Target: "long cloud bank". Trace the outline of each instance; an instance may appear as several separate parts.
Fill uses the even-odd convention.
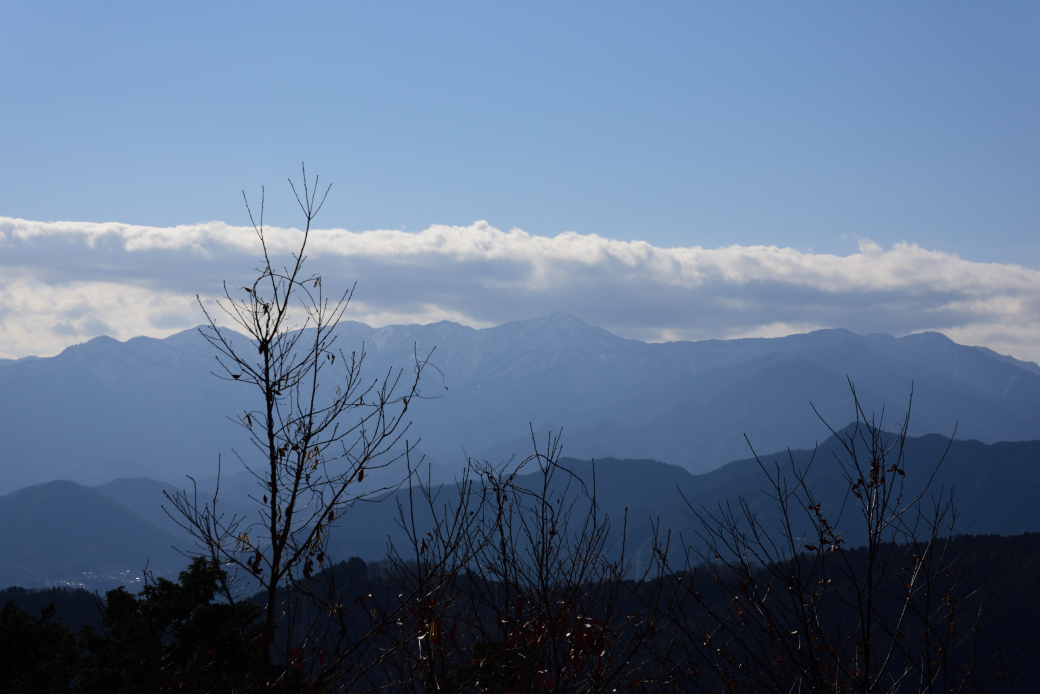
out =
[[[984,345],[1021,358],[1040,360],[1040,271],[1012,264],[980,263],[905,243],[885,249],[865,240],[857,252],[842,257],[768,246],[658,248],[641,241],[627,242],[569,232],[553,237],[534,236],[519,230],[503,231],[481,221],[469,226],[433,226],[421,232],[314,230],[307,246],[313,269],[324,276],[326,285],[359,283],[350,318],[375,324],[453,320],[478,327],[563,311],[624,336],[648,340],[695,339],[784,334],[826,327],[899,334],[936,329],[963,343]],[[122,339],[137,335],[163,336],[202,322],[194,294],[210,301],[219,291],[220,281],[244,282],[261,249],[253,228],[211,223],[164,228],[110,223],[40,222],[0,217],[0,356],[50,355],[73,343],[104,333]],[[299,247],[302,231],[269,227],[266,238],[275,254],[286,254]]]

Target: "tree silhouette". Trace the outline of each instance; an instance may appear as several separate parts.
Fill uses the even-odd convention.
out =
[[[952,489],[931,486],[946,454],[933,464],[922,488],[908,486],[904,448],[910,413],[892,433],[864,412],[850,382],[857,419],[854,425],[840,432],[830,429],[841,445],[833,460],[812,460],[802,468],[789,456],[789,463],[768,465],[755,454],[767,483],[766,492],[779,516],[778,525],[769,527],[745,498],[693,510],[701,522],[697,541],[686,544],[686,560],[678,591],[688,606],[676,611],[675,631],[688,664],[684,681],[689,690],[860,692],[974,691],[993,676],[985,690],[999,689],[1004,673],[995,668],[998,653],[979,648],[980,626],[996,595],[990,583],[972,584],[974,558],[952,550],[957,525]],[[831,465],[844,481],[844,499],[822,502],[809,477],[812,466]]]
[[[369,380],[363,375],[364,345],[349,351],[338,346],[335,330],[353,296],[353,288],[329,297],[319,275],[305,273],[306,253],[314,221],[330,189],[319,190],[317,176],[311,185],[304,170],[300,189],[289,180],[305,222],[299,247],[284,265],[277,265],[264,224],[264,195],[256,217],[245,200],[263,255],[254,280],[242,288],[226,286],[215,315],[199,300],[209,324],[200,331],[217,352],[217,376],[255,393],[257,406],[234,420],[249,433],[253,450],[235,452],[238,459],[256,480],[256,515],[227,517],[220,508],[219,485],[211,499],[199,499],[197,492],[170,495],[174,514],[197,541],[197,553],[208,558],[214,566],[229,567],[221,586],[223,598],[233,605],[259,588],[263,593],[263,622],[258,651],[264,689],[283,684],[276,663],[298,662],[312,643],[325,643],[330,620],[305,625],[293,617],[300,600],[322,600],[335,612],[338,598],[329,591],[321,595],[311,579],[331,562],[326,553],[329,532],[356,501],[387,490],[357,491],[367,472],[403,458],[411,447],[403,438],[408,426],[404,417],[410,403],[421,396],[418,384],[427,359],[417,357],[407,372],[400,370]],[[336,670],[337,662],[322,655],[308,658],[305,667],[318,679]],[[220,326],[218,316],[228,320],[241,334]]]

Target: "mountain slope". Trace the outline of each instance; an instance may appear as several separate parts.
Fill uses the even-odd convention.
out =
[[[780,518],[775,501],[769,497],[767,471],[790,478],[791,460],[800,470],[809,465],[808,483],[827,518],[836,523],[848,488],[837,460],[848,461],[848,456],[835,437],[829,437],[815,450],[802,450],[785,451],[759,455],[766,472],[753,457],[734,461],[708,473],[695,475],[682,468],[654,461],[605,459],[595,461],[596,496],[600,511],[611,519],[614,548],[620,548],[620,527],[627,526],[628,552],[634,557],[648,550],[652,522],[659,520],[663,532],[671,531],[673,540],[697,544],[698,520],[694,511],[718,513],[720,504],[738,508],[738,499],[745,499],[766,532],[778,533]],[[905,451],[906,489],[915,493],[928,488],[927,499],[953,489],[958,532],[1007,535],[1040,531],[1040,512],[1035,501],[1040,495],[1040,441],[1006,442],[989,445],[976,441],[953,441],[935,434],[907,439]],[[388,535],[400,548],[405,538],[396,523],[397,505],[393,498],[380,503],[358,506],[346,515],[332,534],[331,556],[376,559],[383,557]],[[591,487],[593,477],[593,462],[566,458],[560,464]],[[855,512],[848,512],[838,526],[851,546],[863,543]],[[518,483],[532,489],[541,489],[538,474],[518,475]],[[438,504],[450,507],[456,492],[449,486],[438,492]],[[795,529],[807,531],[807,511],[796,507]],[[418,518],[420,536],[429,515],[420,507]],[[557,475],[558,490],[571,476]],[[575,518],[580,518],[586,506],[575,506]],[[397,497],[407,509],[407,496]],[[941,463],[929,486],[929,477]]]
[[[444,462],[461,459],[461,452],[523,455],[529,446],[528,425],[555,424],[564,428],[568,454],[655,458],[701,472],[746,454],[745,432],[760,450],[790,445],[803,448],[827,436],[810,403],[835,427],[853,418],[847,376],[853,380],[868,412],[885,408],[890,418],[903,416],[912,391],[915,405],[910,430],[918,434],[938,431],[989,442],[1040,437],[1040,375],[978,349],[957,344],[934,332],[897,338],[885,335],[860,336],[845,330],[825,330],[780,338],[650,344],[621,339],[561,313],[544,318],[477,331],[444,324],[377,329],[349,323],[340,328],[348,343],[376,345],[368,354],[378,364],[405,363],[415,345],[438,345],[433,357],[451,390],[429,389],[440,398],[416,410],[415,428],[426,448]]]
[[[0,390],[8,396],[0,400],[0,431],[6,444],[0,456],[0,491],[50,479],[67,478],[93,483],[120,476],[174,477],[215,467],[217,453],[234,446],[245,449],[243,436],[225,420],[245,406],[244,394],[226,388],[209,373],[216,362],[197,337],[181,335],[162,340],[137,338],[121,343],[110,338],[99,338],[69,348],[54,358],[21,361],[0,370]]]
[[[36,586],[50,584],[109,586],[137,579],[145,565],[160,573],[173,574],[186,560],[170,547],[187,548],[191,544],[183,534],[166,532],[145,520],[160,518],[163,483],[145,479],[119,480],[95,489],[68,482],[54,482],[26,488],[0,498],[0,585]],[[680,467],[651,460],[623,460],[608,458],[595,461],[595,491],[600,511],[612,519],[614,550],[620,549],[620,528],[627,527],[627,552],[637,560],[647,551],[653,521],[677,540],[696,543],[698,523],[694,510],[716,510],[719,505],[745,499],[768,532],[776,532],[779,520],[775,502],[767,496],[768,479],[757,461],[749,458],[732,462],[699,476]],[[907,438],[905,467],[907,490],[923,490],[934,468],[947,453],[928,493],[954,489],[959,531],[980,534],[1011,534],[1040,531],[1040,514],[1034,501],[1040,496],[1040,441],[1006,442],[989,445],[976,441],[950,441],[939,435]],[[403,548],[398,501],[407,510],[410,498],[400,490],[379,502],[360,502],[337,520],[330,539],[329,556],[340,559],[357,555],[369,560],[384,558],[389,538]],[[807,479],[826,515],[835,520],[848,489],[836,459],[848,460],[837,440],[830,436],[818,448]],[[767,470],[789,475],[790,462],[805,468],[814,453],[809,449],[760,455]],[[243,495],[253,490],[245,479],[231,479],[226,489],[226,510],[252,514],[257,506]],[[592,489],[593,462],[567,458],[560,463]],[[438,508],[451,505],[457,491],[450,483],[436,492]],[[854,512],[840,526],[853,546],[858,542]],[[520,474],[517,481],[535,490],[540,485],[536,473]],[[416,521],[421,535],[430,516],[420,501]],[[573,510],[579,519],[585,507],[580,502]],[[570,475],[560,474],[557,483],[571,481]]]
[[[175,485],[143,477],[135,478],[121,478],[93,487],[98,491],[129,510],[151,525],[175,536],[181,535],[182,531],[175,520],[163,508],[173,510],[164,492],[174,494],[185,485]]]
[[[186,561],[173,547],[184,543],[172,535],[152,525],[130,510],[97,490],[70,481],[55,481],[22,489],[0,498],[0,584],[29,586],[57,583],[101,588],[139,580],[146,566],[160,575],[182,568]]]
[[[414,364],[415,354],[433,356],[421,384],[423,399],[408,410],[414,421],[406,436],[452,471],[467,453],[505,457],[528,452],[529,427],[563,426],[568,455],[653,458],[701,473],[748,453],[745,433],[757,450],[811,446],[829,433],[811,408],[836,427],[853,418],[847,377],[853,380],[867,412],[885,410],[888,422],[901,418],[913,391],[912,433],[950,433],[987,442],[1040,438],[1040,367],[956,343],[934,332],[898,338],[830,329],[786,337],[651,344],[623,339],[564,314],[477,330],[448,322],[380,328],[345,321],[337,329],[337,346],[348,353],[365,351],[364,373],[370,381]],[[187,473],[199,479],[215,474],[217,454],[237,468],[235,453],[247,458],[256,454],[233,419],[258,402],[245,384],[221,381],[210,374],[216,363],[212,348],[193,330],[162,340],[136,338],[123,343],[104,337],[70,348],[55,357],[0,363],[0,427],[0,492],[60,477],[93,484],[121,476],[179,480]]]

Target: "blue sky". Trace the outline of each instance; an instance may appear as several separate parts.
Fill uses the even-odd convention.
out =
[[[864,236],[884,245],[905,240],[979,259],[1040,265],[1040,8],[1032,3],[728,3],[724,7],[693,3],[335,3],[299,8],[283,3],[14,3],[1,9],[3,86],[0,205],[5,216],[164,225],[245,219],[237,191],[268,183],[285,223],[294,221],[281,184],[302,159],[337,188],[322,221],[341,227],[423,229],[433,223],[468,224],[478,219],[543,235],[572,231],[671,245],[775,244],[828,252],[849,251]]]
[[[417,233],[439,224],[469,229],[480,219],[505,232],[517,228],[536,238],[565,233],[672,248],[773,245],[813,256],[858,254],[868,238],[889,253],[898,242],[970,261],[1040,268],[1040,5],[1024,3],[429,3],[125,3],[8,2],[1,5],[0,217],[35,222],[109,222],[150,227],[246,222],[239,191],[267,184],[270,222],[287,227],[298,223],[285,178],[297,174],[300,161],[335,185],[319,225],[359,231],[386,229]],[[717,325],[704,316],[650,327],[562,295],[560,299],[481,310],[446,300],[433,311],[385,304],[371,316],[451,317],[476,325],[527,317],[536,310],[565,309],[624,334],[653,338],[763,334],[823,326],[903,332],[930,328],[1012,349],[1035,342],[1033,333],[956,332],[963,324],[935,319],[936,307],[883,320],[842,318],[844,303],[821,320],[818,297],[802,305],[802,315],[766,324],[761,317]],[[23,272],[26,293],[64,281],[149,284],[153,277],[115,269],[111,258],[73,244],[40,254],[36,237],[0,248],[0,264]],[[58,316],[55,333],[0,345],[2,355],[48,352],[91,333]],[[1015,292],[987,290],[988,302],[1020,302],[1004,321],[1040,325],[1040,297],[1016,284]],[[136,327],[96,315],[92,329],[127,337]],[[881,312],[875,295],[851,289],[863,311]],[[184,277],[220,272],[223,266],[185,268]],[[0,317],[21,311],[10,290]]]

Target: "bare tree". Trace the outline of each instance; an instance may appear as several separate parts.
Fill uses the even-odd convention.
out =
[[[561,464],[559,439],[551,436],[543,450],[531,436],[535,451],[513,468],[470,459],[467,472],[453,489],[418,486],[399,516],[408,538],[403,550],[391,549],[393,583],[411,588],[412,601],[394,641],[414,644],[399,651],[396,676],[400,689],[427,692],[571,692],[653,691],[667,679],[667,669],[655,646],[668,618],[668,589],[662,578],[667,566],[667,543],[654,543],[651,561],[638,571],[626,555],[624,523],[613,541],[609,521],[597,504],[594,465],[591,479],[583,479]]]
[[[320,276],[305,272],[306,254],[314,220],[330,189],[319,190],[317,176],[311,185],[303,168],[302,192],[289,180],[305,222],[299,249],[279,265],[265,232],[263,192],[258,217],[245,202],[263,254],[255,279],[242,288],[225,285],[216,315],[199,300],[208,323],[200,332],[217,351],[217,376],[255,393],[257,405],[233,420],[249,434],[253,449],[234,453],[242,466],[256,478],[256,514],[241,516],[222,512],[218,486],[212,498],[200,499],[197,491],[170,496],[174,512],[196,541],[199,553],[229,570],[222,586],[224,598],[232,603],[259,589],[263,594],[264,620],[258,649],[260,685],[264,690],[283,685],[293,672],[304,670],[320,681],[336,677],[344,659],[308,650],[313,644],[326,644],[336,620],[300,620],[301,608],[293,596],[322,601],[327,613],[338,610],[334,594],[320,594],[312,577],[331,564],[326,552],[330,529],[358,499],[384,490],[357,491],[367,472],[403,458],[411,446],[402,438],[409,427],[404,418],[410,403],[421,396],[418,382],[428,360],[417,355],[412,367],[367,380],[363,374],[364,346],[348,352],[336,343],[336,328],[355,290],[327,295]],[[239,332],[220,326],[221,316]]]
[[[978,682],[983,658],[973,647],[991,595],[971,582],[971,560],[949,550],[957,528],[951,490],[932,487],[940,459],[916,489],[907,483],[905,450],[909,413],[893,434],[866,416],[853,390],[856,426],[833,434],[841,444],[832,461],[845,489],[840,503],[820,499],[809,474],[816,463],[769,466],[756,456],[779,516],[778,529],[767,527],[747,500],[694,510],[702,528],[697,542],[684,545],[678,572],[669,557],[670,538],[655,527],[647,560],[637,570],[625,551],[626,517],[615,544],[596,499],[595,466],[588,480],[561,465],[558,438],[515,465],[499,467],[474,459],[453,487],[415,481],[397,499],[405,544],[393,545],[383,573],[354,584],[348,596],[327,554],[330,530],[357,501],[390,489],[362,491],[359,484],[372,469],[403,461],[411,478],[413,444],[404,418],[430,362],[416,352],[411,370],[390,371],[368,381],[363,375],[364,347],[348,353],[336,344],[336,330],[354,290],[327,296],[319,276],[304,272],[309,235],[329,189],[309,184],[304,170],[302,193],[290,182],[305,221],[299,250],[279,265],[263,226],[263,197],[257,218],[246,203],[263,255],[254,280],[244,287],[228,287],[201,332],[217,352],[217,376],[255,393],[257,406],[233,419],[248,433],[253,448],[235,455],[256,480],[256,513],[244,516],[222,512],[219,486],[208,499],[187,491],[169,497],[183,526],[197,541],[196,553],[218,567],[223,598],[232,604],[258,594],[264,615],[256,656],[259,689],[526,692],[688,691],[841,692],[967,691]]]
[[[945,454],[924,474],[921,486],[908,486],[905,448],[910,412],[893,433],[885,432],[881,422],[868,419],[852,389],[857,418],[854,427],[832,433],[840,444],[831,461],[813,458],[802,467],[791,454],[787,463],[768,465],[754,456],[769,483],[766,492],[779,514],[778,527],[767,527],[747,499],[694,510],[701,523],[698,541],[687,545],[686,569],[679,578],[687,607],[676,612],[675,633],[684,646],[686,667],[680,669],[688,690],[775,692],[852,692],[869,693],[974,691],[982,680],[981,669],[989,655],[976,647],[980,624],[994,593],[971,583],[972,558],[950,550],[956,524],[952,490],[932,486]],[[819,498],[809,474],[814,465],[832,465],[844,482],[844,496],[838,500]],[[1000,689],[1000,680],[988,680],[987,689]]]

